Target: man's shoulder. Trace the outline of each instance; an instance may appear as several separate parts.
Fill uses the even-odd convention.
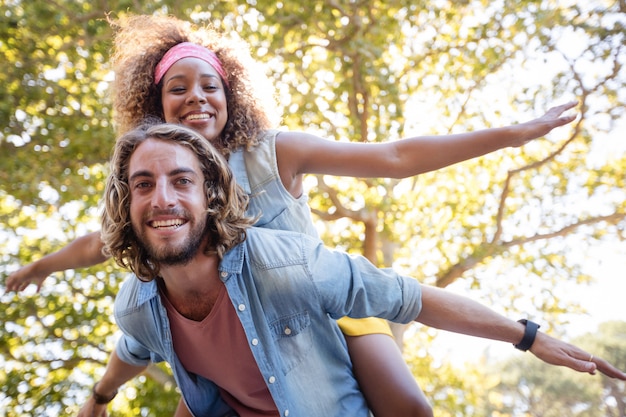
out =
[[[266,249],[271,249],[274,247],[284,247],[285,244],[301,246],[306,243],[311,238],[305,234],[297,232],[286,230],[273,229],[261,227],[252,227],[247,230],[246,243],[250,246],[262,245],[265,243],[268,248]]]
[[[275,229],[264,227],[253,226],[247,229],[247,233],[249,237],[254,235],[263,236],[269,236],[273,235],[280,236],[287,236],[291,235],[296,236],[302,235],[302,233],[297,232],[289,230]]]
[[[157,294],[157,287],[155,281],[145,282],[141,281],[133,274],[129,274],[127,278],[123,283],[115,299],[115,308],[116,314],[135,310],[136,308],[144,303]]]
[[[248,255],[253,261],[267,265],[277,263],[291,263],[295,262],[300,263],[306,260],[307,255],[313,247],[317,246],[320,241],[305,234],[289,231],[253,227],[248,230],[247,237],[245,242],[247,249]]]

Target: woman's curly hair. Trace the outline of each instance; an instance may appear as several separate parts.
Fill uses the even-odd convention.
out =
[[[277,108],[274,94],[266,94],[272,90],[268,77],[260,77],[259,64],[250,57],[249,45],[238,38],[228,37],[209,26],[199,27],[170,16],[132,15],[109,22],[114,30],[112,60],[115,77],[113,84],[113,98],[114,118],[119,135],[137,126],[147,117],[164,118],[161,102],[161,86],[154,84],[154,68],[169,49],[182,42],[192,42],[206,47],[216,53],[227,75],[229,86],[226,90],[228,120],[215,146],[225,155],[241,147],[248,149],[257,144],[262,133],[275,125],[279,116],[268,113]]]
[[[103,200],[104,206],[102,221],[101,237],[104,244],[104,253],[114,258],[119,265],[132,271],[140,279],[146,281],[152,280],[159,275],[160,265],[150,259],[143,245],[138,239],[132,227],[130,212],[131,197],[129,185],[129,167],[131,156],[139,145],[148,139],[155,139],[176,143],[191,150],[198,158],[204,178],[204,191],[207,203],[207,226],[205,230],[209,239],[205,250],[206,254],[216,253],[220,258],[230,249],[244,240],[247,228],[253,225],[257,219],[245,215],[249,196],[238,186],[226,160],[220,152],[200,134],[181,125],[147,122],[139,127],[129,131],[117,139],[111,161],[110,173],[107,179]]]

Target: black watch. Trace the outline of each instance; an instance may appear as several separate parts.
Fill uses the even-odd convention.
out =
[[[526,319],[521,319],[517,321],[526,326],[523,338],[518,344],[514,344],[514,347],[520,350],[525,351],[531,348],[534,342],[537,332],[540,327],[541,326],[536,323]]]
[[[94,399],[96,404],[102,405],[103,404],[107,404],[114,399],[118,392],[117,388],[109,397],[97,393],[96,390],[98,383],[95,383],[92,389],[92,395]]]

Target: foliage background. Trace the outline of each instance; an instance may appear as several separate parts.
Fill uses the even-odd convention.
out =
[[[596,278],[588,272],[590,248],[607,244],[624,251],[626,155],[622,148],[608,148],[612,136],[626,132],[625,5],[620,1],[512,0],[417,1],[313,0],[308,2],[230,1],[111,1],[55,0],[43,2],[4,0],[0,6],[0,269],[3,279],[20,265],[58,249],[72,239],[98,227],[98,203],[114,136],[108,96],[110,33],[104,14],[167,13],[204,24],[209,22],[249,41],[262,71],[266,71],[277,88],[284,127],[317,133],[330,139],[369,142],[393,140],[413,134],[445,134],[521,122],[540,115],[549,107],[574,98],[580,100],[578,121],[522,148],[505,150],[415,178],[366,180],[311,176],[307,180],[313,210],[327,244],[364,254],[379,265],[392,266],[424,282],[442,287],[461,282],[502,313],[540,317],[547,331],[554,333],[586,307],[563,292],[568,284],[587,285]],[[112,301],[124,274],[109,263],[95,267],[57,274],[46,281],[41,296],[6,294],[2,296],[0,348],[0,416],[72,415],[87,396],[93,380],[98,378],[117,335],[111,316]],[[480,364],[459,374],[451,365],[434,362],[428,351],[434,332],[411,329],[404,346],[407,359],[439,415],[522,415],[543,399],[531,394],[552,380],[563,410],[582,417],[604,406],[604,415],[624,415],[624,387],[596,376],[569,402],[567,383],[579,377],[566,372],[545,381],[546,371],[536,363],[490,364],[487,378]],[[175,407],[178,395],[165,367],[160,366],[130,384],[112,405],[114,415],[162,415]],[[582,341],[596,345],[624,370],[624,324],[613,323]],[[530,382],[515,374],[522,368],[540,376]]]

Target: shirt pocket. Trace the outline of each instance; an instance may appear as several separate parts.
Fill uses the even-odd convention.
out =
[[[286,374],[296,367],[306,359],[309,351],[313,348],[313,341],[311,325],[311,319],[307,311],[286,316],[281,317],[274,321],[270,325],[270,329],[280,351],[283,367],[282,371]]]

